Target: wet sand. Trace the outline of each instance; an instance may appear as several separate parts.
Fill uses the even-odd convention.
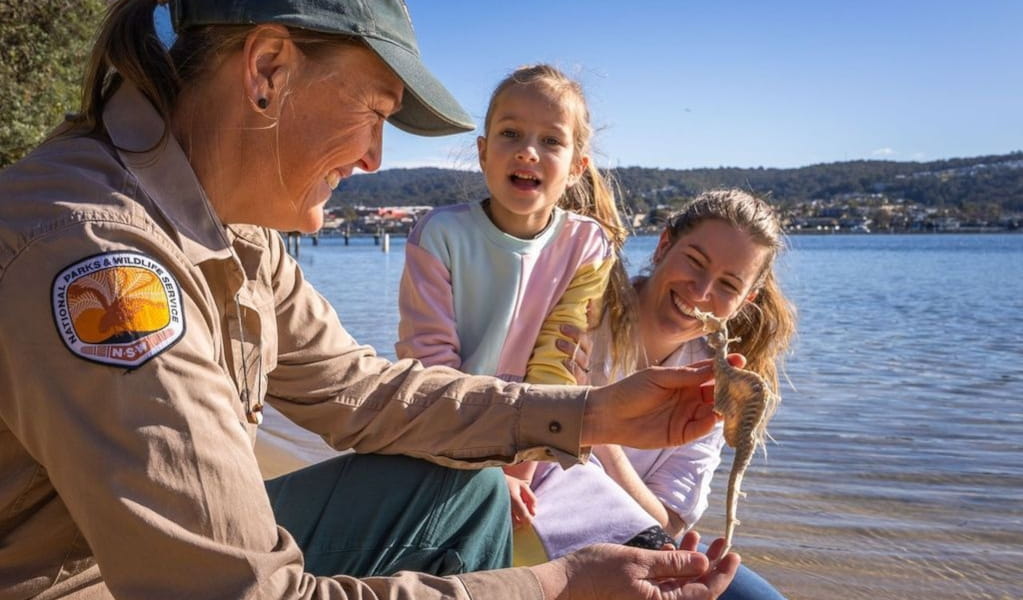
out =
[[[766,578],[791,600],[895,600],[916,599],[939,600],[1023,600],[1023,503],[1019,503],[1020,482],[991,486],[991,492],[1008,513],[980,515],[951,510],[941,501],[857,497],[827,489],[827,482],[781,477],[765,471],[755,463],[747,473],[747,497],[739,503],[740,526],[736,529],[734,547],[745,563]],[[724,528],[723,490],[696,528],[706,540],[720,536]],[[724,481],[728,471],[718,471],[718,481]]]

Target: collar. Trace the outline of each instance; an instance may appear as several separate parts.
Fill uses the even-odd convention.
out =
[[[499,247],[511,252],[523,254],[529,254],[543,250],[547,245],[559,235],[566,220],[566,212],[555,205],[550,219],[544,229],[533,238],[525,239],[516,237],[504,232],[491,220],[483,206],[483,201],[470,203],[470,214],[486,238]]]
[[[104,125],[124,165],[135,177],[144,191],[173,227],[177,241],[186,257],[196,265],[211,259],[225,259],[232,256],[231,246],[223,225],[213,209],[182,149],[173,136],[168,135],[163,143],[158,143],[166,125],[148,99],[132,84],[123,82],[107,103],[103,115]]]

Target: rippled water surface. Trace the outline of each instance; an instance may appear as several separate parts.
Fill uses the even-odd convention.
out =
[[[797,236],[779,268],[783,285],[799,309],[799,336],[786,367],[791,386],[783,388],[783,405],[773,422],[767,460],[760,455],[751,466],[744,485],[749,497],[740,502],[735,550],[791,599],[1023,599],[1023,235]],[[304,240],[300,260],[307,276],[332,303],[355,338],[392,357],[397,321],[397,290],[403,264],[403,240],[395,239],[386,255],[369,239],[353,239],[350,247],[338,239],[324,239],[315,247]],[[723,487],[729,455],[718,475],[710,510],[698,527],[708,537],[723,532]],[[656,239],[638,236],[626,247],[633,273],[645,265]]]

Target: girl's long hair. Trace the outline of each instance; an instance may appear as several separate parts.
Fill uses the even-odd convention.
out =
[[[634,363],[638,356],[638,347],[635,341],[635,295],[630,284],[624,261],[623,249],[629,233],[622,220],[615,193],[616,183],[609,174],[600,172],[591,159],[576,183],[568,187],[558,203],[558,207],[595,219],[602,227],[612,245],[614,263],[603,297],[598,321],[607,319],[611,330],[611,356],[616,363]],[[518,85],[535,87],[552,99],[569,107],[574,117],[573,129],[574,135],[573,144],[574,158],[589,155],[593,129],[582,85],[548,63],[519,67],[498,84],[491,96],[484,122],[488,129],[493,111],[501,94],[511,87]]]

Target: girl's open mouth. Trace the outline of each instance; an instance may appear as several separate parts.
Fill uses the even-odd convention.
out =
[[[531,173],[521,172],[515,172],[510,175],[509,179],[514,187],[524,190],[533,190],[539,187],[541,183],[540,179]]]

